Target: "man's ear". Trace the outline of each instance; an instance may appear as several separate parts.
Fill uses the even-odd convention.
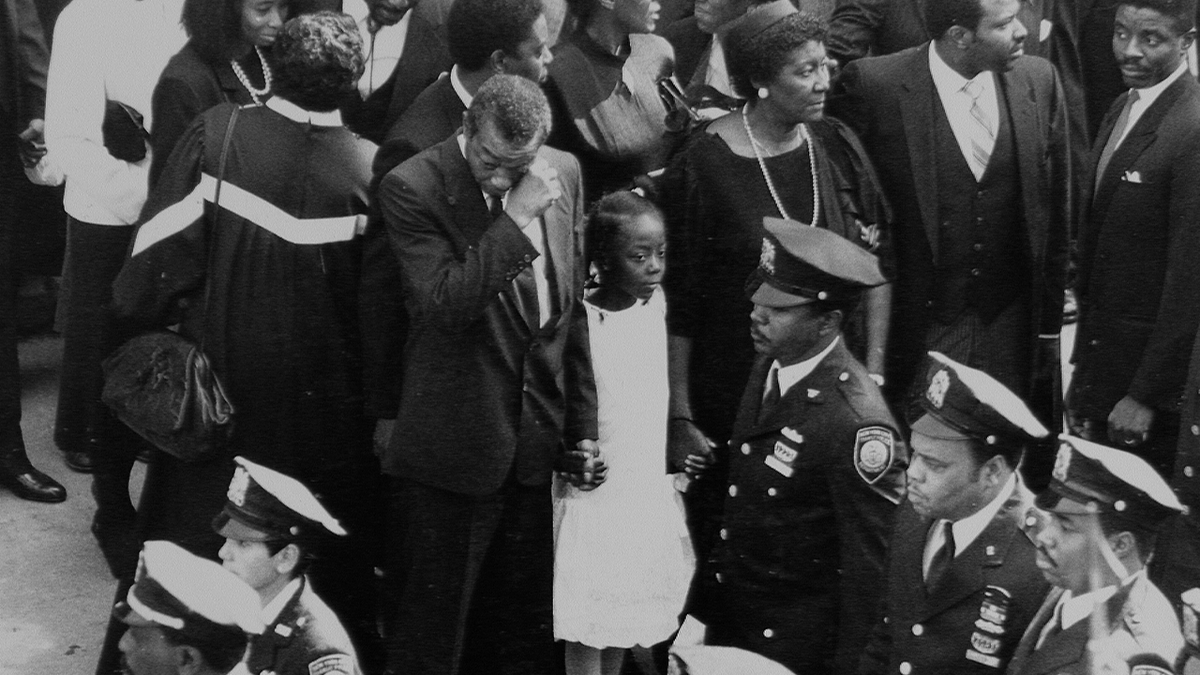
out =
[[[819,330],[819,334],[823,336],[841,329],[844,313],[842,309],[838,309],[824,313],[821,318],[821,324]]]
[[[1182,47],[1185,52],[1190,49],[1195,41],[1196,33],[1196,29],[1193,28],[1181,36]]]
[[[947,30],[947,34],[954,44],[961,49],[967,48],[974,36],[974,31],[959,25],[954,25]]]
[[[207,666],[199,650],[192,646],[188,645],[175,645],[175,662],[179,675],[199,675],[207,670]]]
[[[501,48],[493,51],[489,58],[489,64],[490,62],[494,74],[507,74],[507,69],[505,63],[506,53]]]
[[[1006,478],[1004,475],[1006,466],[1005,460],[999,455],[994,455],[981,465],[982,475],[987,479],[990,485],[996,485]]]
[[[1110,534],[1107,538],[1110,547],[1117,557],[1123,559],[1135,558],[1139,557],[1139,553],[1136,540],[1132,533],[1127,531]]]
[[[298,546],[293,543],[289,543],[272,556],[276,569],[280,574],[289,575],[296,569],[300,562],[301,558],[301,552]]]

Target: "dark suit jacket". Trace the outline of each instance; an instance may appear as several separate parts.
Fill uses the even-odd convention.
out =
[[[49,58],[49,53],[37,10],[32,0],[4,0],[3,10],[0,14],[0,119],[6,126],[0,129],[0,133],[9,134],[20,133],[31,119],[41,118],[44,114],[46,80]]]
[[[670,42],[675,54],[675,77],[682,87],[686,87],[694,75],[696,68],[701,65],[701,60],[709,46],[713,36],[700,30],[697,26],[697,22],[695,16],[690,16],[673,23],[660,33]]]
[[[1200,99],[1200,85],[1186,73],[1166,89],[1144,113],[1115,152],[1093,196],[1089,194],[1080,223],[1078,291],[1081,311],[1070,406],[1082,416],[1104,420],[1118,400],[1128,394],[1141,403],[1163,410],[1177,410],[1182,396],[1190,351],[1200,317],[1200,269],[1195,260],[1200,251]],[[1125,94],[1115,101],[1103,123],[1093,151],[1088,186],[1093,185],[1096,164],[1126,99]]]
[[[307,579],[302,577],[300,589],[292,599],[286,603],[275,620],[267,626],[263,634],[251,638],[246,663],[251,673],[271,672],[280,675],[306,675],[311,672],[328,673],[332,675],[358,675],[362,672],[354,648],[346,631],[336,615],[323,600],[314,593]]]
[[[391,77],[364,101],[357,92],[343,101],[341,109],[349,127],[358,134],[378,143],[419,94],[453,65],[445,42],[424,18],[414,14],[410,20],[403,52]],[[366,41],[370,36],[363,36]]]
[[[400,265],[402,285],[410,326],[404,357],[404,383],[395,432],[381,463],[387,473],[453,492],[480,495],[496,493],[512,470],[523,485],[549,483],[553,458],[561,442],[596,437],[595,388],[588,345],[587,319],[581,301],[586,270],[582,249],[582,230],[585,216],[579,165],[572,156],[543,146],[538,155],[558,171],[564,195],[543,214],[554,304],[548,324],[536,328],[537,317],[524,317],[517,304],[512,281],[537,255],[529,240],[506,214],[492,221],[482,194],[454,136],[403,163],[382,179],[379,196],[384,219]]]
[[[1033,496],[1018,480],[1017,487],[979,537],[956,556],[947,572],[933,589],[927,592],[923,576],[924,551],[932,520],[920,516],[907,502],[901,507],[891,539],[884,613],[888,620],[878,623],[861,665],[860,674],[896,673],[904,661],[917,673],[996,673],[1007,662],[1024,630],[1033,617],[1050,588],[1035,563],[1036,548],[1022,530],[1025,513],[1033,504]],[[982,618],[997,628],[986,631],[975,622]],[[975,660],[965,655],[974,650]]]
[[[895,510],[903,494],[908,452],[878,388],[846,348],[844,338],[807,376],[788,390],[772,411],[760,418],[760,409],[771,360],[759,356],[747,383],[730,444],[729,481],[720,537],[707,568],[702,569],[697,617],[716,628],[720,642],[760,653],[798,672],[832,672],[823,661],[836,663],[836,673],[852,672],[873,626],[879,618],[879,580],[883,575],[888,534]],[[863,455],[869,439],[879,439],[870,448],[879,452]],[[790,466],[790,476],[776,467]]]
[[[429,85],[412,103],[408,108],[389,128],[374,161],[373,168],[375,175],[381,177],[411,157],[455,134],[461,125],[466,108],[455,91],[448,73]]]
[[[880,56],[890,54],[929,42],[933,37],[926,26],[924,15],[926,0],[838,0],[829,23],[827,46],[829,54],[843,64],[867,56]],[[1024,52],[1029,55],[1045,56],[1046,45],[1040,41],[1040,28],[1043,17],[1043,3],[1062,0],[1026,0],[1017,15],[1028,31]]]
[[[908,381],[912,366],[922,361],[932,299],[931,281],[938,264],[939,204],[933,122],[941,104],[928,66],[928,44],[892,55],[855,61],[847,66],[829,103],[829,112],[847,122],[855,130],[874,163],[896,216],[895,243],[897,266],[889,372],[899,374],[897,385]],[[1022,186],[1023,223],[1030,261],[1031,325],[1041,334],[1056,334],[1060,331],[1070,209],[1066,110],[1055,72],[1049,63],[1037,57],[1024,57],[997,79],[1007,101],[1013,123],[1019,179]]]
[[[1103,605],[1101,619],[1108,633],[1097,638],[1111,644],[1121,633],[1125,639],[1117,642],[1133,641],[1126,647],[1134,649],[1127,657],[1139,654],[1156,654],[1172,665],[1184,644],[1173,606],[1142,572],[1124,586]],[[1053,617],[1055,607],[1064,591],[1060,588],[1053,588],[1023,635],[1007,670],[1007,675],[1091,675],[1087,650],[1088,642],[1091,637],[1091,619],[1085,619],[1048,638],[1039,650],[1034,648],[1045,626]]]

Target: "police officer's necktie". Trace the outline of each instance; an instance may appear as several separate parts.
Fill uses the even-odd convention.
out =
[[[936,552],[931,560],[925,581],[927,590],[934,589],[949,569],[955,554],[955,546],[952,529],[952,522],[948,520],[941,520],[934,528],[940,527],[944,534],[942,546]]]
[[[781,397],[781,391],[778,376],[779,368],[777,364],[772,366],[769,372],[764,395],[760,409],[758,419],[759,424],[764,422],[777,406]]]
[[[523,268],[513,280],[516,301],[520,312],[530,324],[531,328],[539,326],[539,310],[538,295],[535,274],[532,264]],[[493,222],[504,214],[503,198],[499,196],[492,195],[488,196],[489,204],[489,211]]]
[[[1132,107],[1139,97],[1137,89],[1131,89],[1128,95],[1127,99],[1099,158],[1095,178],[1095,188],[1099,186],[1100,181],[1110,162],[1113,155],[1124,135],[1129,122]]]

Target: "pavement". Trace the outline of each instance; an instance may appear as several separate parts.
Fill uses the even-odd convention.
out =
[[[20,345],[23,393],[22,431],[32,463],[67,487],[68,500],[60,504],[46,504],[22,500],[0,487],[0,675],[90,675],[94,672],[116,585],[89,530],[94,503],[90,493],[91,477],[68,470],[52,440],[63,341],[53,334],[26,339]],[[144,465],[138,464],[131,485],[137,493],[144,477]]]

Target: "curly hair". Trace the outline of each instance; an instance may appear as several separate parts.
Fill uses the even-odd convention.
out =
[[[656,204],[632,191],[617,191],[606,195],[595,203],[589,213],[584,242],[585,255],[588,264],[601,271],[616,253],[616,242],[622,227],[631,223],[642,216],[651,216],[660,222],[664,221],[663,213]]]
[[[533,25],[544,12],[541,0],[454,0],[447,19],[448,47],[454,63],[469,71],[476,71],[486,66],[492,54],[497,50],[514,55],[520,43],[530,37]]]
[[[532,143],[542,143],[549,134],[551,127],[551,112],[546,96],[538,85],[520,76],[504,74],[498,74],[488,79],[480,88],[473,99],[464,120],[466,131],[473,136],[478,130],[486,117],[491,120],[506,142],[524,147]]]
[[[236,58],[245,50],[245,41],[241,26],[243,0],[185,0],[182,8],[181,22],[190,39],[190,43],[203,59],[210,62],[222,62]]]
[[[275,93],[280,96],[306,109],[316,111],[331,111],[337,108],[340,99],[354,90],[357,82],[365,67],[362,38],[354,21],[349,15],[337,12],[324,11],[295,17],[282,26],[273,49],[275,57]]]
[[[787,57],[795,50],[812,41],[823,43],[826,38],[827,28],[824,21],[802,12],[791,14],[776,22],[764,30],[742,40],[729,40],[726,45],[727,65],[730,81],[735,93],[742,98],[753,98],[756,87],[753,82],[767,82],[776,77],[785,65]]]

